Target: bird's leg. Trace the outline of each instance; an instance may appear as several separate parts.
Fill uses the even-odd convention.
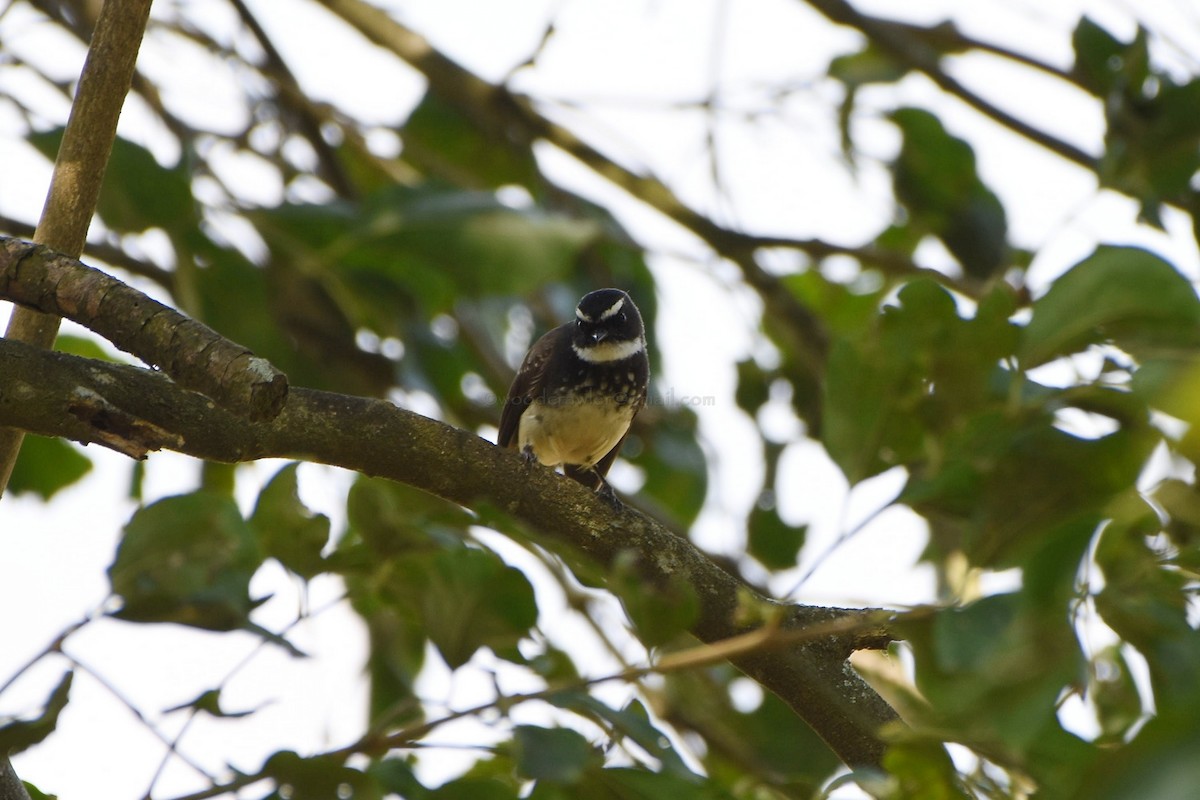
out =
[[[599,476],[600,484],[596,489],[597,494],[617,510],[620,510],[624,505],[609,482],[603,476]]]
[[[616,508],[620,508],[624,505],[617,496],[615,491],[602,474],[595,467],[584,467],[572,465],[564,465],[564,472],[567,476],[595,491],[600,497]]]
[[[520,454],[526,464],[530,465],[539,462],[531,444],[527,444],[524,448],[521,449]]]

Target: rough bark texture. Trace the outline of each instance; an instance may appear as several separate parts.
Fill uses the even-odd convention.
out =
[[[30,800],[30,797],[21,781],[13,769],[7,757],[2,757],[0,761],[0,800]]]
[[[140,45],[149,15],[151,0],[127,0],[103,4],[56,159],[49,192],[33,239],[73,258],[81,253],[100,192],[120,113],[131,82]],[[12,312],[5,337],[43,347],[52,346],[61,321],[57,316],[21,306]],[[0,496],[6,487],[22,443],[22,432],[0,428]]]
[[[15,342],[0,342],[0,424],[83,442],[98,442],[134,453],[165,447],[202,458],[232,463],[276,456],[331,464],[409,484],[468,507],[494,510],[604,566],[633,563],[649,583],[684,582],[695,590],[701,609],[692,633],[710,643],[745,631],[735,615],[747,588],[684,540],[644,515],[627,508],[616,509],[594,493],[539,466],[527,465],[516,455],[474,435],[380,401],[293,387],[280,414],[271,421],[253,422],[220,409],[200,395],[181,389],[160,373],[39,350]],[[792,605],[785,608],[789,629],[839,618],[862,618],[864,628],[802,645],[746,655],[734,660],[737,666],[786,701],[849,766],[877,765],[885,748],[878,734],[880,726],[897,718],[891,708],[845,664],[853,649],[882,647],[889,639],[887,632],[860,611]]]
[[[143,361],[162,370],[182,387],[200,392],[233,413],[256,419],[269,419],[281,410],[288,390],[287,377],[273,365],[193,319],[150,298],[105,273],[30,242],[0,236],[0,295],[28,308],[70,319],[92,330]]]

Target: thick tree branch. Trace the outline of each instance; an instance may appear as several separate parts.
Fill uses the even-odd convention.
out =
[[[150,10],[151,0],[128,0],[103,4],[56,159],[45,205],[34,236],[35,240],[73,257],[80,256],[97,202],[123,102],[130,86],[140,45]],[[29,309],[17,308],[11,316],[6,333],[9,338],[49,348],[58,333],[59,318]],[[0,495],[7,485],[23,440],[18,431],[0,429]]]
[[[30,800],[30,796],[25,789],[24,785],[13,769],[7,757],[0,757],[0,800]]]
[[[264,359],[179,312],[152,299],[103,272],[41,246],[0,236],[0,296],[33,310],[73,320],[105,337],[119,348],[166,372],[179,385],[206,395],[228,410],[255,419],[266,419],[278,413],[287,394],[287,377]]]
[[[201,458],[231,463],[270,457],[294,458],[333,465],[402,482],[468,507],[497,509],[557,544],[605,566],[631,557],[648,583],[684,582],[695,590],[701,611],[692,632],[704,642],[720,641],[746,631],[736,616],[747,587],[709,560],[687,541],[630,508],[616,510],[594,493],[467,432],[395,407],[384,401],[293,388],[278,418],[256,423],[217,408],[200,395],[180,389],[164,375],[135,367],[98,362],[9,342],[0,342],[0,424],[82,442],[125,443],[124,452],[163,446]],[[854,649],[881,647],[890,639],[886,630],[873,625],[868,632],[830,636],[780,651],[743,653],[732,660],[738,667],[786,701],[848,765],[877,765],[885,747],[877,731],[897,716],[853,671],[845,660]],[[790,605],[780,606],[788,629],[864,615],[862,611]]]
[[[173,291],[175,282],[175,273],[146,260],[133,256],[117,245],[100,241],[87,241],[84,246],[84,253],[94,259],[120,269],[130,274],[149,279],[168,291]],[[0,214],[0,232],[22,239],[32,240],[35,234],[35,225]]]

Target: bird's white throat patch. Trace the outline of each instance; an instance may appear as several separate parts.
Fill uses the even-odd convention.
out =
[[[592,363],[604,363],[620,361],[642,352],[644,348],[644,340],[640,339],[610,342],[604,341],[586,348],[573,344],[572,347],[576,355],[583,360]]]

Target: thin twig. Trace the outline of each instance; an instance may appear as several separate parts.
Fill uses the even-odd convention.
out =
[[[832,21],[855,28],[894,58],[927,76],[945,92],[958,98],[990,119],[1067,160],[1093,172],[1097,167],[1097,159],[1081,149],[1034,126],[1005,111],[966,87],[941,67],[939,50],[928,42],[913,39],[910,26],[862,14],[844,0],[804,0]]]
[[[61,649],[61,655],[77,669],[87,674],[114,697],[119,702],[126,707],[147,730],[169,748],[174,755],[210,782],[215,782],[216,778],[193,760],[175,748],[174,743],[154,724],[146,716],[129,697],[122,692],[100,672],[79,658]]]
[[[786,647],[869,629],[879,623],[878,619],[837,619],[790,630],[780,627],[781,617],[777,617],[760,628],[720,641],[665,655],[654,664],[626,668],[614,673],[551,685],[540,690],[497,697],[484,703],[449,713],[441,717],[405,727],[384,736],[370,735],[346,746],[316,754],[314,758],[344,760],[354,755],[374,755],[393,749],[408,749],[433,731],[447,724],[492,710],[509,708],[520,703],[551,699],[559,695],[585,690],[609,682],[635,682],[646,676],[701,668],[756,651]],[[177,797],[172,800],[206,800],[271,777],[267,771],[262,770],[254,774],[244,774],[224,784],[216,785],[204,791]],[[889,622],[899,615],[885,611]],[[925,613],[922,608],[912,613]]]

